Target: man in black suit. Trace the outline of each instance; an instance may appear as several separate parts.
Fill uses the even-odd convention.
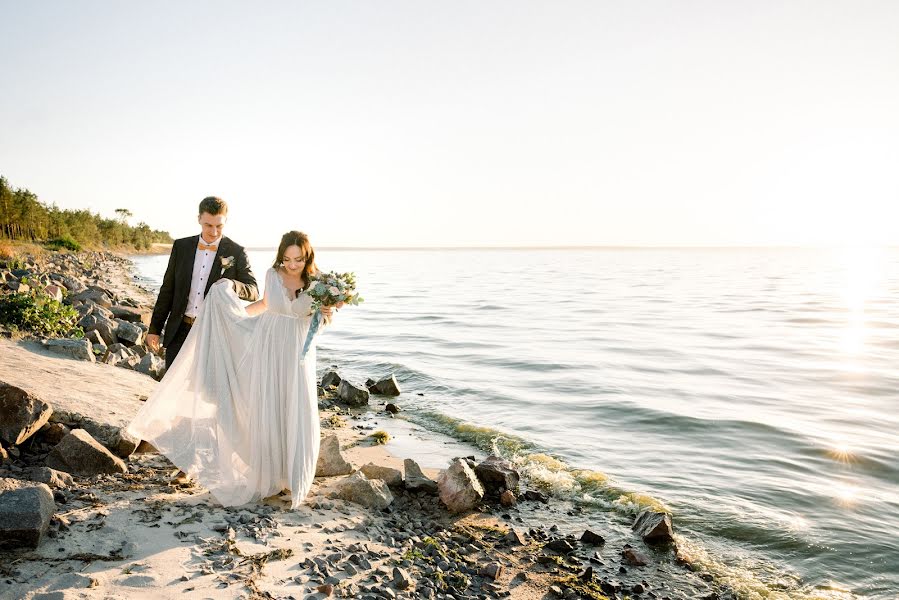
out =
[[[166,368],[170,367],[182,346],[212,284],[223,278],[229,279],[240,298],[247,301],[254,301],[258,299],[257,283],[252,273],[245,249],[221,234],[227,218],[227,204],[218,197],[207,197],[200,202],[198,221],[202,228],[201,234],[176,240],[173,244],[168,264],[153,312],[147,340],[148,348],[157,352],[161,341],[166,350]]]

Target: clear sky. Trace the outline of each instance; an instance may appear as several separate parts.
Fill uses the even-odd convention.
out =
[[[899,243],[899,1],[501,1],[143,2],[28,2],[0,0],[0,174],[62,207],[88,207],[110,217],[118,206],[177,237],[196,233],[196,204],[206,195],[220,195],[232,205],[227,235],[248,246],[272,246],[287,229],[304,229],[317,245],[704,245],[874,242]]]

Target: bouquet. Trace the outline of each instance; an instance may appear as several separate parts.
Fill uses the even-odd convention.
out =
[[[303,348],[301,358],[305,357],[314,336],[320,327],[322,319],[320,308],[324,306],[333,306],[340,307],[346,304],[357,305],[363,302],[363,298],[356,293],[356,281],[354,273],[342,273],[331,272],[314,274],[309,286],[303,293],[309,295],[312,299],[313,318]]]

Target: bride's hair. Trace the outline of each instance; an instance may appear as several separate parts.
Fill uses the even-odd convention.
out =
[[[287,248],[294,245],[299,247],[302,254],[305,258],[305,265],[301,274],[301,278],[303,283],[302,289],[306,289],[309,285],[312,277],[318,271],[315,261],[315,254],[307,235],[299,231],[289,231],[282,236],[273,266],[276,270],[280,268],[284,259],[284,255]]]

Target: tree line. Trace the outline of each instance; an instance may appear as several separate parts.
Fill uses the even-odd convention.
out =
[[[144,222],[132,227],[126,222],[131,212],[125,208],[115,209],[119,218],[105,218],[88,210],[59,209],[58,207],[41,202],[34,193],[26,189],[11,187],[5,177],[0,176],[0,237],[11,240],[35,242],[49,242],[73,249],[77,246],[115,248],[132,247],[139,250],[146,250],[155,242],[171,243],[172,239],[168,232],[152,229]]]

